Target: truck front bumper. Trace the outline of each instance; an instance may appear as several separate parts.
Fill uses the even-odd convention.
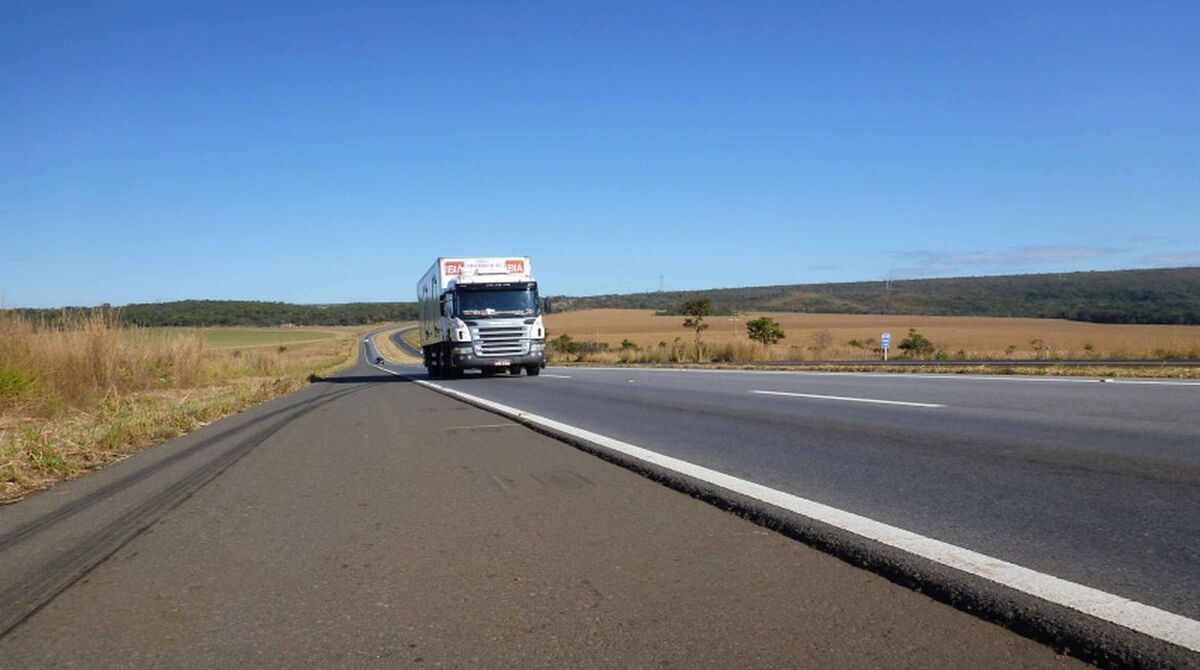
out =
[[[539,352],[516,356],[497,357],[476,355],[472,352],[455,352],[451,353],[454,367],[466,369],[479,369],[501,367],[518,366],[522,367],[535,365],[541,367],[545,367],[545,357],[543,352]]]

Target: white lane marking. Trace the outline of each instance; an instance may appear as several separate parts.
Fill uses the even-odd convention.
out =
[[[765,395],[794,397],[814,399],[832,400],[867,403],[905,406],[925,408],[942,408],[947,406],[943,404],[888,400],[852,397],[787,392],[763,390],[751,390],[749,393]]]
[[[831,372],[792,370],[745,370],[729,369],[622,367],[579,366],[571,369],[582,371],[614,371],[626,373],[635,372],[676,372],[722,374],[783,375],[849,377],[863,377],[901,380],[906,379],[922,379],[944,381],[988,381],[1066,383],[1086,384],[1107,383],[1111,384],[1182,386],[1200,387],[1200,381],[1151,380],[1135,379],[1111,379],[1107,381],[1096,378],[1081,378],[1046,376],[1041,377],[1014,375],[1003,376],[950,373],[937,374],[896,372],[891,373],[843,372]]]
[[[1150,636],[1192,651],[1200,652],[1200,622],[1189,618],[1090,587],[1046,574],[781,491],[515,408],[423,380],[412,379],[416,383],[489,408],[500,414],[565,433],[646,462],[839,528],[863,537],[1039,598]],[[392,374],[403,375],[381,368]]]
[[[404,373],[394,371],[382,366],[372,363],[368,361],[368,365],[375,368],[392,375],[397,376],[408,376]]]
[[[553,378],[568,379],[573,378],[569,375],[564,375],[545,373],[542,372],[540,376]]]

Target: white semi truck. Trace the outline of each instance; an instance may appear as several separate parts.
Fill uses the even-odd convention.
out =
[[[457,377],[464,369],[480,369],[485,376],[503,372],[519,375],[523,368],[529,376],[537,376],[545,364],[545,333],[537,285],[534,281],[530,257],[443,257],[437,259],[417,285],[420,337],[425,366],[432,377]]]

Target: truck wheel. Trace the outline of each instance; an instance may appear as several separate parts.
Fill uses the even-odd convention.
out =
[[[531,365],[526,367],[526,372],[528,376],[536,376],[540,375],[541,369],[539,365]]]
[[[446,377],[447,373],[447,357],[442,347],[439,344],[431,353],[431,360],[433,364],[432,376],[436,379],[442,379]]]
[[[461,373],[461,369],[454,367],[451,352],[449,346],[444,346],[441,351],[442,374],[442,378],[450,379],[455,378]]]
[[[433,358],[430,349],[427,347],[422,347],[423,360],[423,364],[427,372],[427,375],[431,378],[435,378],[435,368]]]

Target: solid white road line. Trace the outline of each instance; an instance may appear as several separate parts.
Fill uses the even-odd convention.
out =
[[[553,378],[568,379],[573,378],[569,375],[564,375],[545,373],[542,372],[540,376]]]
[[[751,390],[750,393],[763,395],[782,396],[815,399],[846,401],[852,402],[894,405],[924,408],[944,408],[945,404],[887,400],[853,397],[786,392],[763,390]]]
[[[576,437],[637,459],[844,530],[857,535],[1126,628],[1195,652],[1200,652],[1200,621],[1195,620],[1087,586],[1062,579],[797,496],[528,412],[420,379],[411,379],[416,383],[471,402],[506,416]],[[381,367],[383,371],[399,376],[407,376]]]

